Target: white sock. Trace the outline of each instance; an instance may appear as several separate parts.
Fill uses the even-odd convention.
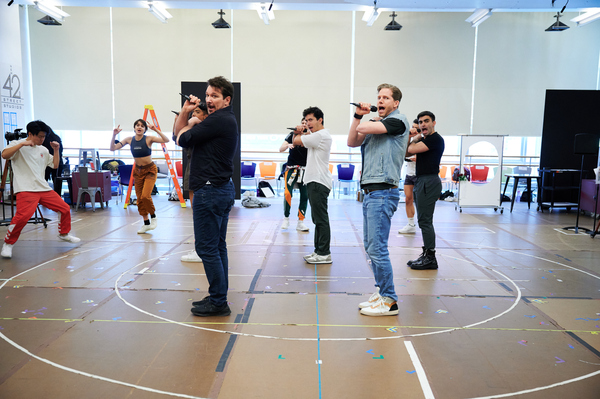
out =
[[[409,225],[414,226],[415,224],[414,217],[412,218],[408,218],[408,223]]]

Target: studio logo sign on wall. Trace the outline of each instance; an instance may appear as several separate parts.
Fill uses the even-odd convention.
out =
[[[12,132],[15,128],[24,127],[18,124],[23,124],[24,112],[24,106],[23,91],[20,66],[18,67],[4,63],[0,65],[0,82],[2,85],[0,90],[2,107],[2,120],[4,132]]]

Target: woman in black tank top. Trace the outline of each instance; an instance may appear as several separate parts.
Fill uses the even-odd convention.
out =
[[[134,123],[135,136],[131,136],[127,137],[121,141],[116,140],[116,136],[121,132],[120,125],[113,131],[113,135],[110,146],[111,151],[122,149],[128,143],[131,147],[131,151],[134,158],[135,166],[133,174],[137,199],[138,212],[144,218],[144,224],[137,234],[142,234],[154,229],[158,226],[155,213],[155,208],[151,196],[157,177],[157,166],[152,162],[151,151],[151,147],[153,143],[165,143],[169,142],[169,138],[162,133],[158,128],[142,119],[138,119]],[[156,132],[159,136],[145,136],[148,127]]]

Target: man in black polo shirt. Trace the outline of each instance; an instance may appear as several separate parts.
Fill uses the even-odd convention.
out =
[[[417,210],[418,221],[422,234],[424,244],[422,253],[417,260],[408,261],[407,265],[416,270],[437,269],[438,265],[435,255],[435,231],[433,225],[433,216],[436,203],[439,198],[442,188],[439,172],[440,161],[445,148],[444,140],[435,130],[435,115],[429,111],[422,111],[417,117],[421,134],[415,136],[407,150],[408,156],[418,153],[416,164],[415,202]]]
[[[193,302],[192,313],[197,316],[229,316],[231,312],[227,302],[228,280],[228,260],[226,237],[229,213],[234,203],[235,189],[231,179],[234,168],[233,160],[239,140],[238,125],[232,109],[233,85],[225,77],[220,76],[208,80],[205,100],[209,115],[205,120],[192,126],[188,124],[187,116],[201,101],[193,95],[184,104],[175,125],[178,145],[184,148],[190,148],[192,152],[190,170],[189,189],[194,192],[193,211],[195,246],[198,256],[202,259],[209,286],[209,295],[200,301]]]

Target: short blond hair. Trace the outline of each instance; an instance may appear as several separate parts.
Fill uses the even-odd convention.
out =
[[[380,84],[377,88],[378,92],[386,88],[391,90],[392,92],[392,96],[395,101],[401,101],[402,95],[402,93],[399,88],[395,86],[390,84],[384,83],[385,84]]]

